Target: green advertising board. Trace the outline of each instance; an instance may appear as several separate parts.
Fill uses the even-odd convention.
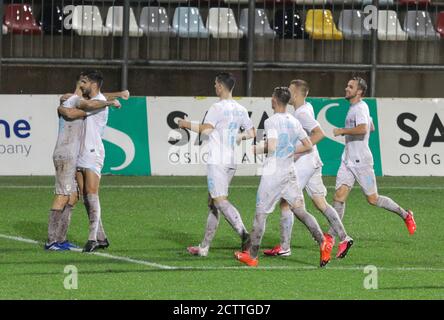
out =
[[[149,150],[148,129],[147,109],[145,97],[134,97],[126,101],[120,100],[122,104],[122,109],[109,108],[109,117],[106,130],[103,139],[106,154],[104,166],[102,173],[106,174],[125,175],[151,175],[151,171]]]
[[[343,98],[338,99],[320,98],[306,98],[313,106],[315,115],[320,124],[323,128],[326,134],[326,138],[319,142],[318,149],[322,160],[324,164],[323,171],[323,175],[327,175],[336,176],[338,170],[341,162],[341,158],[345,145],[337,141],[333,138],[332,127],[345,127],[345,120],[349,107],[349,102]],[[370,115],[373,119],[375,130],[371,133],[369,143],[374,159],[374,168],[376,176],[382,176],[382,171],[380,150],[379,133],[377,111],[377,99],[363,99],[368,104]]]

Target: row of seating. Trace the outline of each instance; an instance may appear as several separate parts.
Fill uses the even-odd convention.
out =
[[[3,32],[31,34],[41,34],[42,28],[47,33],[66,33],[71,32],[71,28],[81,36],[121,36],[123,32],[123,7],[115,6],[109,8],[104,26],[98,6],[56,6],[45,9],[41,22],[37,23],[33,15],[31,6],[27,5],[14,4],[8,6],[5,14]],[[238,26],[231,8],[210,8],[205,26],[197,7],[179,7],[175,9],[172,26],[169,25],[169,19],[165,8],[156,6],[142,8],[138,25],[132,8],[130,8],[130,22],[129,35],[133,37],[139,37],[145,34],[156,35],[176,36],[190,38],[205,38],[211,35],[216,38],[241,38],[248,33],[248,8],[242,9]],[[340,14],[338,26],[334,22],[331,10],[313,9],[307,10],[305,25],[300,14],[291,10],[277,10],[274,19],[274,31],[270,26],[266,13],[263,9],[255,9],[255,35],[268,38],[272,38],[277,35],[282,38],[306,38],[330,40],[353,39],[365,39],[370,37],[371,32],[364,27],[364,13],[359,10],[342,10]],[[391,10],[378,10],[378,40],[430,40],[444,37],[444,11],[439,13],[437,21],[437,31],[435,31],[429,12],[416,10],[407,11],[404,21],[404,28],[401,28],[396,12]],[[72,12],[72,24],[67,23],[66,18]]]
[[[371,4],[373,0],[256,0],[257,3],[295,3],[301,5],[311,5],[340,4],[362,4],[366,5]],[[398,0],[398,4],[422,4],[439,3],[443,3],[443,0]],[[208,2],[232,4],[233,3],[248,4],[249,0],[204,0]],[[157,2],[162,3],[186,3],[190,0],[157,0]],[[394,5],[394,0],[379,0],[379,5]]]

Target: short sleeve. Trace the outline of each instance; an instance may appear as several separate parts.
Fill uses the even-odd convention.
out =
[[[249,116],[248,117],[248,112],[245,110],[242,115],[242,122],[241,126],[246,130],[251,130],[249,129],[253,128],[253,124]]]
[[[299,114],[297,118],[300,122],[302,126],[305,131],[310,132],[315,128],[319,126],[320,126],[318,121],[312,117],[312,116],[305,112]]]
[[[306,132],[299,121],[297,121],[296,124],[297,133],[299,141],[300,140],[302,140],[308,137],[308,136]]]
[[[75,95],[73,95],[65,101],[63,102],[63,106],[68,108],[72,108],[78,106],[78,105],[80,101],[80,97],[74,94]]]
[[[355,115],[355,125],[357,126],[363,124],[369,125],[368,124],[368,118],[367,114],[363,108],[360,108],[356,110]]]
[[[276,128],[274,127],[272,121],[271,123],[270,119],[267,119],[264,124],[264,128],[267,139],[278,139],[278,136]]]
[[[204,124],[209,124],[213,126],[215,128],[220,119],[218,110],[216,108],[214,105],[212,105],[207,112],[203,121]]]

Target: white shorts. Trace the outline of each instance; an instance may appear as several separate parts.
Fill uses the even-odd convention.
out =
[[[302,190],[299,185],[295,171],[291,169],[290,173],[273,175],[262,175],[257,195],[256,204],[256,212],[267,213],[267,214],[273,212],[276,204],[279,200],[284,199],[293,207],[297,207],[302,205],[304,200]]]
[[[303,158],[297,160],[294,165],[296,172],[299,185],[301,189],[305,189],[310,198],[316,197],[326,197],[327,191],[323,183],[322,176],[322,167],[317,167],[317,168],[309,164],[299,160],[303,160]]]
[[[354,167],[346,166],[344,162],[341,162],[341,165],[338,171],[336,181],[336,190],[340,188],[342,184],[350,187],[350,189],[353,187],[355,180],[359,183],[365,195],[369,196],[377,193],[377,188],[376,179],[374,171],[373,166]]]
[[[224,197],[228,197],[228,192],[229,186],[233,177],[235,173],[236,169],[222,165],[216,165],[208,164],[207,167],[207,176],[208,190],[212,198]]]
[[[105,154],[104,150],[101,150],[97,151],[83,151],[80,155],[77,162],[77,167],[83,169],[88,169],[94,172],[100,177],[101,175],[101,171],[103,168]]]
[[[77,185],[75,177],[76,169],[76,159],[63,159],[59,157],[53,159],[55,170],[55,195],[63,195],[68,196],[73,193],[77,191]]]

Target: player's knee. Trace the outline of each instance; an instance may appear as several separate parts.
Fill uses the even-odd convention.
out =
[[[378,198],[378,194],[374,194],[367,196],[367,200],[370,205],[376,206],[377,204]]]
[[[290,207],[287,201],[283,200],[280,203],[280,207],[281,211],[291,210],[290,209]]]
[[[315,206],[319,211],[323,212],[327,209],[327,205],[326,201],[324,197],[313,197],[312,201]]]
[[[342,186],[336,190],[334,197],[334,201],[341,202],[345,202],[346,199],[348,194],[348,187],[343,185],[344,186]]]

